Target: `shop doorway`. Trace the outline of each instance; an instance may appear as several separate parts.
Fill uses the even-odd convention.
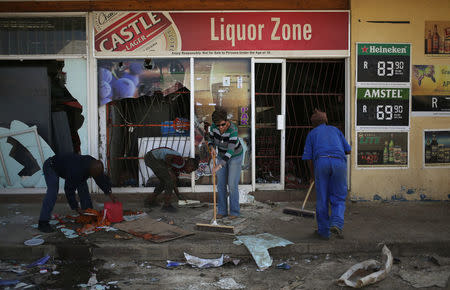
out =
[[[284,125],[285,105],[285,60],[277,59],[268,59],[266,60],[255,60],[254,66],[255,124],[255,184],[256,188],[265,189],[283,189],[284,185],[284,147],[285,129]]]
[[[345,59],[288,59],[284,61],[255,60],[255,159],[256,164],[255,177],[257,188],[266,189],[278,188],[285,189],[300,189],[308,186],[311,175],[306,162],[302,160],[302,155],[306,138],[312,128],[310,118],[315,108],[326,111],[329,124],[338,127],[344,134],[345,128]]]

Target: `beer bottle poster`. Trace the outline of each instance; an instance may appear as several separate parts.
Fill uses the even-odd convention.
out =
[[[394,43],[390,44],[386,43],[357,43],[357,64],[356,81],[360,84],[374,83],[391,85],[396,83],[397,84],[409,85],[410,81],[410,70],[411,48],[411,44],[406,44]]]
[[[450,129],[444,129],[442,130],[424,130],[424,135],[423,158],[425,167],[450,167]]]
[[[357,166],[365,168],[389,168],[408,167],[408,132],[404,131],[396,132],[358,132],[357,137]]]
[[[424,50],[425,55],[450,55],[450,21],[425,21],[424,34]]]
[[[356,96],[356,105],[357,109],[356,113],[356,126],[385,126],[408,127],[409,123],[410,88],[406,87],[357,87]]]

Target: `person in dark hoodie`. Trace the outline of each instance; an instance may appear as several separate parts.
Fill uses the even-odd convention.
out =
[[[53,156],[49,158],[44,162],[43,169],[45,179],[47,186],[47,191],[42,204],[38,225],[38,229],[43,232],[52,232],[53,230],[49,223],[51,216],[57,198],[59,187],[59,178],[63,178],[65,181],[64,191],[68,202],[71,208],[81,214],[85,209],[92,208],[92,203],[87,183],[87,181],[91,176],[104,193],[115,203],[117,198],[111,193],[111,184],[109,179],[104,173],[103,163],[89,155],[79,155],[75,153],[67,153]],[[75,189],[78,193],[81,209],[75,195]]]

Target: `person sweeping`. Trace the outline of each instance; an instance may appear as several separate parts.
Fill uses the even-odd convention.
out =
[[[346,196],[348,192],[347,187],[347,163],[346,154],[350,154],[351,148],[341,131],[336,127],[327,125],[327,116],[325,112],[316,109],[311,117],[311,121],[313,128],[307,136],[302,159],[307,161],[312,175],[311,182],[315,180],[316,190],[316,214],[318,229],[315,234],[322,239],[328,240],[331,234],[339,238],[343,238],[344,217]],[[331,206],[331,215],[329,215],[329,206]]]
[[[238,188],[241,172],[241,166],[243,158],[243,148],[238,137],[238,130],[237,126],[228,120],[227,113],[223,108],[219,107],[212,113],[212,123],[209,129],[208,144],[213,159],[216,155],[216,147],[218,151],[218,161],[212,170],[217,176],[218,198],[218,211],[217,218],[220,219],[227,216],[232,220],[240,216],[239,193]],[[227,186],[228,185],[230,204],[229,214],[228,216]]]

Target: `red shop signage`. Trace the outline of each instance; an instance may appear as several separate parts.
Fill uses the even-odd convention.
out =
[[[95,52],[101,54],[138,53],[152,54],[163,53],[176,54],[176,52],[210,52],[215,53],[223,51],[237,52],[242,51],[265,51],[269,52],[310,51],[349,51],[349,15],[347,11],[338,11],[334,12],[95,12]]]

